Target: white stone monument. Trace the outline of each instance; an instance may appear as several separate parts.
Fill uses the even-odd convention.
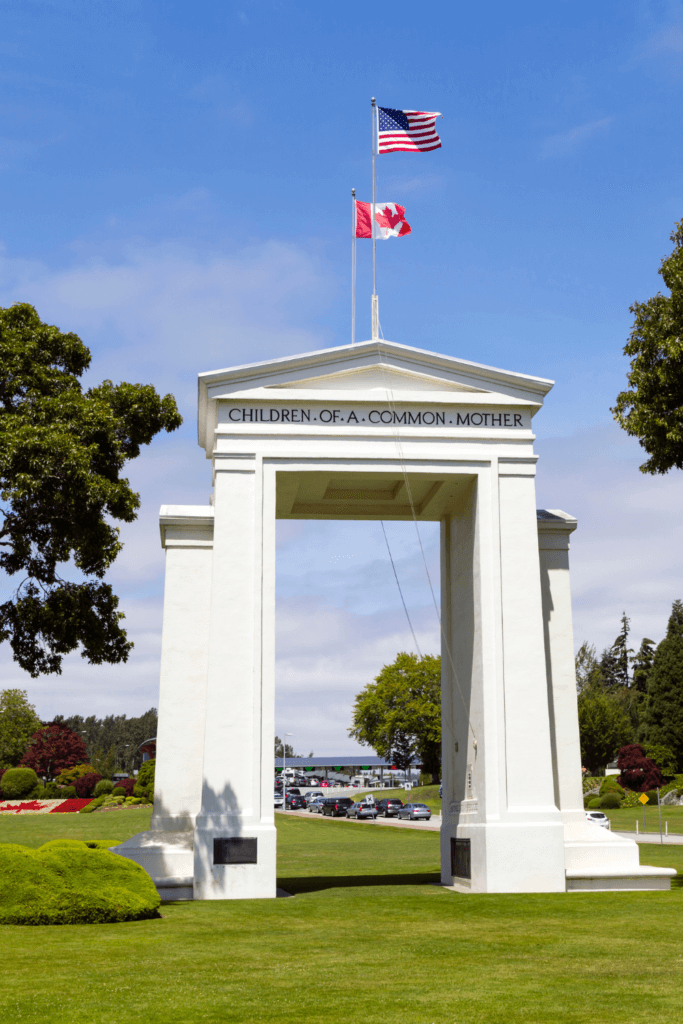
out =
[[[213,466],[214,494],[208,506],[163,506],[159,517],[166,569],[154,812],[150,829],[116,848],[148,869],[164,898],[218,899],[276,896],[276,835],[273,806],[275,523],[277,518],[439,521],[441,525],[441,565],[443,765],[442,883],[471,892],[561,892],[575,889],[668,888],[673,870],[639,866],[637,845],[587,821],[583,808],[568,561],[569,537],[577,522],[563,511],[536,511],[532,420],[553,382],[388,342],[371,341],[199,375],[199,442]]]

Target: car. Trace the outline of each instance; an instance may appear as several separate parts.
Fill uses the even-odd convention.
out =
[[[274,797],[274,807],[278,808],[282,808],[284,802],[283,798],[282,793],[275,792]]]
[[[590,811],[586,811],[586,819],[605,828],[610,828],[610,820],[603,812],[595,810]]]
[[[429,807],[422,803],[408,803],[398,810],[398,819],[419,820],[430,820],[431,816],[431,811]]]
[[[328,797],[323,799],[321,806],[321,812],[323,816],[341,817],[346,815],[347,808],[352,805],[353,801],[349,798],[343,798]]]
[[[288,795],[292,794],[296,795],[301,796],[300,789],[296,787],[292,786],[287,786],[287,793]]]
[[[353,802],[350,807],[346,809],[346,817],[349,818],[354,817],[358,819],[370,818],[374,821],[377,817],[377,809],[373,802],[373,804],[358,802]]]
[[[318,785],[322,788],[330,788],[330,782],[326,780],[322,780]]]
[[[307,785],[316,787],[321,785],[321,780],[317,777],[309,777],[307,780]]]
[[[383,816],[386,818],[397,816],[399,811],[403,807],[403,803],[400,799],[388,798],[382,798],[377,804],[378,814]]]
[[[317,790],[308,793],[304,795],[304,797],[307,807],[312,800],[321,798],[325,797],[322,791]]]
[[[325,798],[321,795],[318,795],[307,801],[307,807],[310,813],[321,813],[322,807],[322,803]]]
[[[290,794],[288,791],[286,798],[286,808],[292,810],[304,810],[306,805],[304,799],[301,795],[295,794]]]

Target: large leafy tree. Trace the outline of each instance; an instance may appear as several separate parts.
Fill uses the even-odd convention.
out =
[[[78,336],[42,322],[32,305],[17,304],[0,312],[0,569],[20,580],[12,597],[0,605],[0,641],[9,639],[15,660],[32,675],[60,672],[63,655],[77,648],[92,664],[125,662],[132,646],[122,626],[117,598],[103,577],[122,547],[115,521],[132,522],[136,517],[140,499],[120,472],[161,430],[174,431],[182,422],[172,395],[160,397],[151,385],[105,382],[84,391],[79,380],[90,364],[90,352]]]
[[[649,680],[649,690],[647,702],[647,734],[648,742],[662,745],[673,752],[679,771],[683,770],[683,602],[676,600],[673,604],[666,635],[657,647]]]
[[[0,692],[0,768],[16,767],[27,748],[32,735],[40,728],[42,724],[35,711],[34,706],[29,703],[27,692],[19,689],[7,689]]]
[[[633,727],[620,703],[598,685],[585,688],[578,696],[578,711],[582,762],[591,773],[604,768],[616,755],[619,748],[632,741]]]
[[[84,763],[86,759],[86,746],[83,739],[63,724],[52,722],[34,734],[29,747],[21,760],[21,764],[31,768],[50,782],[63,770]]]
[[[629,340],[623,352],[631,358],[631,370],[627,376],[629,388],[618,395],[616,404],[612,412],[622,428],[637,438],[649,457],[640,468],[643,473],[662,474],[673,468],[683,469],[683,221],[678,223],[670,238],[674,244],[673,252],[662,261],[659,272],[671,295],[666,296],[659,293],[645,302],[635,304],[630,308],[635,317]]]
[[[638,744],[629,744],[619,750],[617,766],[621,771],[617,781],[624,787],[643,792],[663,786],[664,781],[661,771],[654,761],[647,757],[644,748]]]
[[[422,764],[424,772],[431,774],[436,782],[440,777],[441,765],[441,665],[439,657],[400,653],[392,664],[385,666],[373,682],[368,684],[356,697],[353,713],[353,724],[348,734],[362,744],[371,746],[379,756],[398,764],[398,759],[405,761],[405,751],[412,748]]]

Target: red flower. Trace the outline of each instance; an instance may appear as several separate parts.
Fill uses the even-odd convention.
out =
[[[75,798],[70,798],[53,808],[49,813],[59,813],[78,812],[85,806],[92,802],[92,798],[83,799]]]
[[[33,811],[40,810],[43,804],[35,800],[22,803],[18,805],[12,804],[8,804],[0,807],[0,811],[8,811],[10,810],[18,813],[22,811]]]

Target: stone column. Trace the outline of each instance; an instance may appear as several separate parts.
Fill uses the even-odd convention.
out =
[[[494,461],[490,473],[480,472],[468,503],[442,527],[443,610],[455,671],[447,664],[443,671],[444,826],[442,830],[442,881],[450,881],[458,888],[481,892],[548,892],[565,890],[562,822],[554,798],[552,759],[548,708],[533,466],[500,466]],[[470,840],[471,879],[451,874],[451,840]]]
[[[263,467],[260,457],[215,457],[215,513],[202,807],[196,823],[194,842],[194,899],[214,899],[275,897],[276,885],[276,839],[272,796],[273,774],[273,700],[271,672],[264,693],[263,652],[264,624],[264,515],[266,519],[267,567],[274,565],[274,492],[264,512]],[[269,636],[273,630],[272,574],[269,569],[265,633]]]
[[[537,510],[537,521],[546,659],[546,672],[553,753],[553,780],[556,803],[566,824],[573,820],[584,822],[583,797],[581,779],[580,743],[578,719],[569,565],[570,534],[577,528],[577,520],[560,510]]]
[[[211,597],[213,526],[213,507],[163,506],[160,515],[162,545],[166,551],[166,566],[161,657],[154,810],[149,829],[169,831],[192,829],[201,806],[205,721],[209,614]],[[184,874],[192,873],[189,864]]]

